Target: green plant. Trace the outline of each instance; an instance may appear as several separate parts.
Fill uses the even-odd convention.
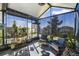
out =
[[[18,31],[18,27],[16,25],[16,21],[14,21],[12,26],[13,30],[14,39],[17,35]]]
[[[75,47],[75,43],[73,35],[70,31],[68,34],[68,36],[66,40],[66,46],[69,48],[74,49]]]
[[[53,40],[53,35],[48,35],[47,37],[49,41]]]
[[[56,36],[58,36],[58,26],[62,24],[63,21],[62,20],[60,21],[58,17],[59,16],[54,16],[54,17],[50,19],[52,20],[48,22],[51,27],[50,26],[51,32],[50,34],[52,34]]]

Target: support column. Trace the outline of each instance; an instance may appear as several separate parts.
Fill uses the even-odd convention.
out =
[[[37,37],[39,37],[39,25],[37,23]]]
[[[3,28],[2,32],[3,40],[3,46],[5,44],[4,41],[5,41],[4,34],[4,29],[5,31],[4,26],[4,21],[5,17],[4,19],[6,10],[7,7],[7,4],[3,3],[2,6],[2,22]]]

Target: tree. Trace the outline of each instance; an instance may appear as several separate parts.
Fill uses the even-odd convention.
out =
[[[27,35],[26,28],[24,27],[20,30],[22,30],[22,36],[23,36]]]
[[[49,25],[45,27],[42,29],[42,35],[49,35],[50,33],[50,26]]]
[[[13,26],[12,24],[13,31],[14,39],[17,35],[18,37],[18,27],[16,25],[16,21],[13,21]]]
[[[56,36],[58,35],[58,26],[62,24],[60,23],[64,22],[62,21],[63,20],[59,21],[58,16],[53,16],[55,17],[52,17],[50,22],[48,22],[51,26],[50,25],[51,33],[49,34],[52,34]]]

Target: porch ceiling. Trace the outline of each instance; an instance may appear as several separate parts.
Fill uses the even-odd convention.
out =
[[[65,8],[68,9],[66,8],[70,9],[74,10],[74,9],[76,5],[76,3],[49,3],[51,4],[50,5],[49,4],[45,3],[45,5],[41,6],[37,3],[9,3],[8,6],[8,8],[10,8],[23,13],[31,15],[35,17],[38,17],[43,13],[49,8],[50,8],[50,6],[51,5],[53,7],[60,7]]]
[[[0,10],[2,10],[2,4],[0,2]]]

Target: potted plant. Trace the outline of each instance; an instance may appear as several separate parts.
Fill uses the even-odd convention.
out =
[[[74,39],[73,34],[69,32],[68,35],[66,42],[66,46],[71,49],[75,49],[75,43]]]
[[[71,54],[75,53],[75,41],[72,33],[69,32],[67,36],[66,43],[66,47],[63,53],[63,55],[73,55]]]

